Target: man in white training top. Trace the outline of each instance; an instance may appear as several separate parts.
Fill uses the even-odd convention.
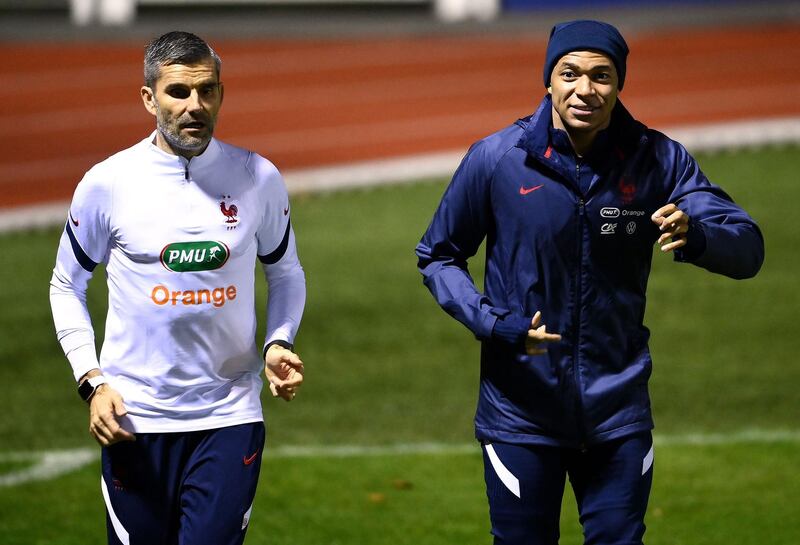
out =
[[[222,143],[211,136],[223,97],[219,57],[205,41],[186,32],[170,32],[152,41],[145,51],[142,97],[145,108],[156,118],[157,129],[142,141],[90,168],[74,192],[51,283],[50,298],[58,338],[70,363],[82,398],[89,404],[90,432],[102,447],[102,492],[106,504],[108,540],[114,544],[242,544],[249,521],[258,478],[265,435],[260,397],[263,368],[273,395],[291,401],[303,382],[304,365],[292,349],[305,303],[305,277],[297,256],[286,188],[276,167],[257,154]],[[86,299],[87,284],[97,263],[105,263],[109,295],[105,337],[98,361]],[[254,262],[260,259],[269,285],[266,340],[262,351],[255,343]]]

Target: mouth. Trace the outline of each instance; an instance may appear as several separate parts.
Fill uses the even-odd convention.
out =
[[[182,130],[188,129],[189,130],[201,130],[206,128],[206,124],[200,121],[194,121],[182,124],[181,127]]]
[[[590,115],[595,112],[598,108],[585,105],[572,105],[568,108],[570,108],[574,115],[581,116],[586,116]]]

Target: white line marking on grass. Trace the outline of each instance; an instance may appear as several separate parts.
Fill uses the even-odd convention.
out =
[[[267,447],[264,454],[266,458],[315,458],[382,457],[387,456],[410,455],[454,455],[480,453],[480,447],[477,443],[459,444],[437,443],[409,443],[379,446],[347,445],[315,446],[280,446],[271,449]]]
[[[800,430],[779,430],[746,429],[734,432],[708,433],[695,433],[676,435],[654,435],[654,442],[659,445],[671,446],[694,445],[704,446],[709,445],[729,445],[747,443],[758,443],[756,444],[783,442],[795,443],[800,442]]]
[[[375,457],[413,455],[477,455],[481,453],[478,443],[457,443],[420,442],[378,446],[357,445],[283,446],[265,449],[266,459],[299,458],[334,458]],[[12,486],[34,481],[49,480],[78,469],[96,461],[99,456],[99,448],[81,448],[80,449],[0,453],[0,463],[17,462],[32,462],[30,466],[0,476],[0,488]],[[800,430],[772,430],[746,429],[727,433],[696,433],[677,435],[654,435],[654,441],[657,445],[672,446],[692,446],[781,443],[800,443]]]
[[[467,149],[451,151],[391,158],[325,167],[311,168],[285,171],[284,176],[290,194],[308,193],[415,182],[426,179],[450,178]],[[702,152],[739,149],[775,144],[800,143],[800,116],[774,119],[759,119],[692,126],[660,128],[664,133],[679,141],[692,152]],[[62,224],[66,221],[68,201],[3,209],[0,213],[0,233]]]
[[[0,476],[0,487],[14,486],[23,483],[51,479],[78,469],[94,461],[98,456],[96,449],[83,448],[79,449],[30,452],[26,453],[20,452],[4,453],[0,454],[0,462],[32,462],[31,466],[5,474]]]

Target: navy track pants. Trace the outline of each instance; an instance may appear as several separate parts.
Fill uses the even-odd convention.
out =
[[[652,435],[647,432],[592,446],[585,450],[549,446],[493,443],[483,444],[485,478],[495,545],[557,545],[559,537],[559,519],[566,479],[568,475],[576,498],[586,545],[641,545],[645,529],[644,519],[652,483],[653,450]]]
[[[106,506],[108,541],[110,545],[241,545],[245,537],[257,485],[265,436],[264,424],[260,422],[209,430],[180,433],[139,433],[135,442],[122,442],[102,449],[102,473],[101,486]]]

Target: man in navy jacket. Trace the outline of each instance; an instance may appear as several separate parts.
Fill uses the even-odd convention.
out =
[[[719,187],[709,182],[695,161],[680,144],[634,120],[617,98],[625,83],[627,44],[615,27],[596,21],[574,21],[554,26],[545,57],[544,82],[548,92],[535,113],[474,144],[457,171],[416,251],[425,285],[448,313],[468,327],[482,343],[480,392],[475,421],[476,437],[483,444],[486,485],[495,544],[557,544],[561,502],[567,474],[575,492],[586,544],[642,544],[643,522],[652,480],[652,421],[647,384],[651,369],[647,330],[643,322],[653,243],[679,260],[737,279],[755,276],[764,260],[763,238],[755,222]],[[485,292],[477,291],[466,264],[486,238]]]

